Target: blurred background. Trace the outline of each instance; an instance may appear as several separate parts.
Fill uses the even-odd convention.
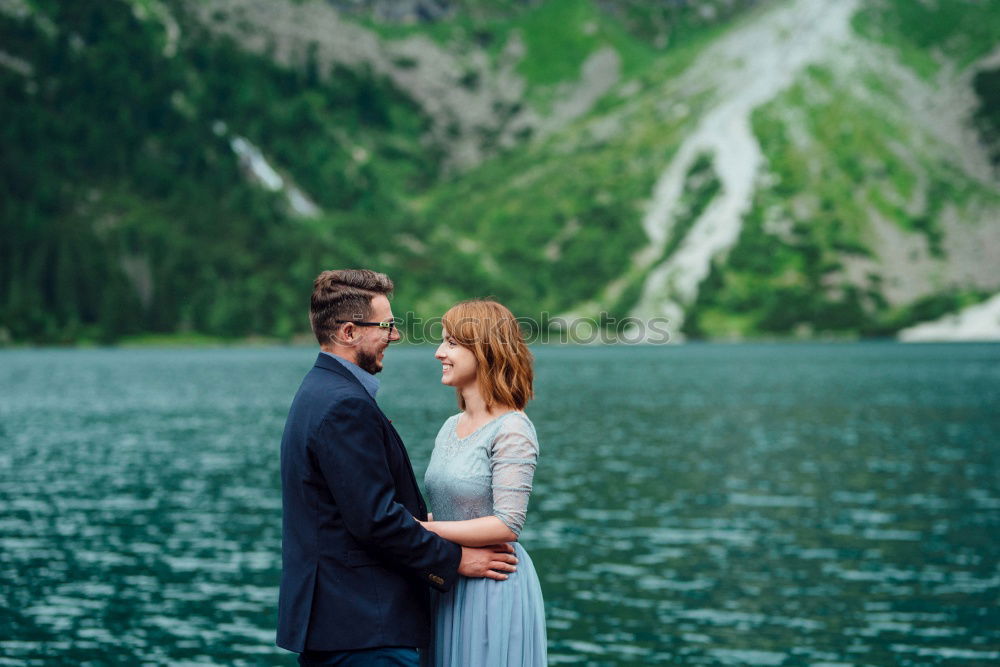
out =
[[[673,340],[842,337],[999,337],[1000,241],[1000,11],[995,3],[970,0],[797,2],[753,0],[317,0],[91,1],[1,0],[0,5],[0,152],[0,343],[104,343],[160,336],[293,340],[308,333],[306,292],[323,267],[365,266],[388,272],[398,284],[396,310],[436,316],[460,297],[493,294],[524,317],[668,317]],[[957,312],[962,315],[933,327],[912,328]]]
[[[534,345],[538,397],[529,407],[542,450],[523,542],[541,574],[552,664],[983,665],[1000,662],[1000,117],[1000,3],[973,0],[0,0],[0,664],[295,664],[273,644],[280,559],[278,448],[288,404],[315,356],[307,319],[310,284],[320,269],[363,266],[390,273],[397,285],[394,307],[417,339],[417,318],[434,318],[461,297],[494,295],[524,318],[598,323],[613,341],[621,323],[666,320],[672,345]],[[439,425],[458,409],[427,344],[390,348],[378,402],[402,433],[421,480]]]

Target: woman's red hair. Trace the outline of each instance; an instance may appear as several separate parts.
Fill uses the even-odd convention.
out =
[[[447,334],[459,344],[469,349],[474,353],[478,363],[477,383],[488,411],[496,405],[509,406],[522,411],[533,395],[533,357],[526,344],[518,323],[510,310],[496,301],[479,299],[473,299],[456,304],[444,314],[442,321]],[[460,390],[458,396],[460,410],[466,409]]]

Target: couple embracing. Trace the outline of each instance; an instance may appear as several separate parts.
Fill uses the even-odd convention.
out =
[[[283,503],[282,574],[279,599],[277,645],[298,653],[301,665],[426,665],[462,667],[536,666],[546,664],[544,613],[540,585],[529,556],[516,540],[524,522],[538,450],[535,430],[523,410],[532,393],[532,359],[513,315],[498,302],[477,300],[460,303],[443,315],[443,339],[434,356],[442,363],[441,382],[457,389],[460,412],[446,421],[438,433],[424,481],[434,515],[429,516],[402,440],[375,400],[386,346],[399,339],[388,298],[394,286],[386,275],[367,270],[325,271],[315,279],[310,318],[321,352],[293,399],[280,448]]]

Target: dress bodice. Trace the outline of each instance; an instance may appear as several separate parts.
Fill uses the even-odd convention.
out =
[[[517,536],[523,526],[538,454],[537,436],[532,423],[522,411],[512,411],[498,417],[464,438],[457,437],[456,428],[460,414],[448,418],[439,431],[425,476],[425,487],[435,520],[464,520],[493,515],[499,517]]]

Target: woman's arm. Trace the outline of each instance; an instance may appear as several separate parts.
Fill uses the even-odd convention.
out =
[[[493,500],[493,515],[459,521],[434,521],[420,522],[424,528],[447,540],[469,547],[487,546],[516,541],[523,525],[538,453],[537,437],[529,420],[522,414],[511,419],[492,444],[490,454]]]
[[[434,521],[420,522],[424,528],[449,541],[468,547],[483,547],[517,540],[517,536],[505,523],[495,516],[487,516],[474,519],[458,521]]]

